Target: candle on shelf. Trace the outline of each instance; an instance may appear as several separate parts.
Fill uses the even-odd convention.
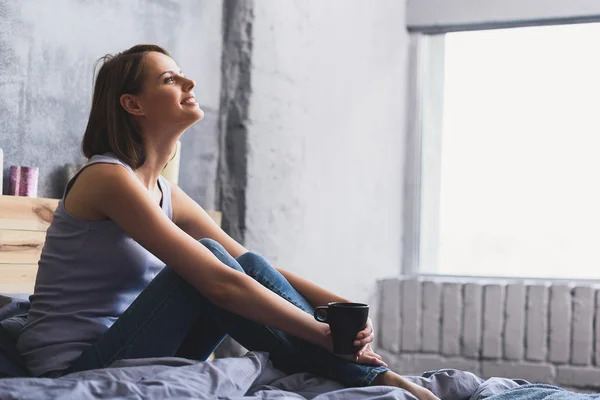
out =
[[[168,163],[161,173],[161,175],[167,179],[170,183],[178,184],[179,170],[180,165],[181,147],[181,143],[182,142],[178,141],[176,147],[176,152],[172,159]]]
[[[39,169],[35,167],[15,166],[10,166],[9,185],[9,194],[14,196],[37,197]]]

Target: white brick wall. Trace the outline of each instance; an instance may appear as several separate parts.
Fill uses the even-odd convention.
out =
[[[479,358],[481,349],[482,315],[482,307],[483,301],[482,297],[483,289],[481,285],[473,283],[468,283],[463,285],[464,295],[463,302],[464,316],[462,333],[462,352],[463,356],[471,358]]]
[[[525,359],[532,361],[544,361],[546,356],[548,329],[548,289],[546,285],[533,285],[527,287],[526,331],[525,342]]]
[[[503,344],[504,358],[508,360],[521,360],[524,356],[524,347],[526,308],[526,288],[524,284],[520,283],[510,284],[506,287],[506,306],[505,311],[506,315],[504,331],[504,340]]]
[[[484,294],[483,317],[483,340],[482,355],[484,359],[497,359],[502,358],[502,338],[504,323],[504,287],[500,285],[495,284],[493,285],[486,285],[483,290]]]
[[[523,379],[578,388],[600,388],[600,295],[597,286],[546,282],[542,283],[513,282],[494,280],[460,282],[456,280],[429,277],[388,279],[379,282],[381,298],[378,332],[378,349],[392,368],[401,374],[420,374],[427,370],[443,368],[453,368],[471,371],[485,378],[495,376]]]
[[[409,279],[401,281],[401,295],[402,303],[400,304],[401,312],[400,320],[406,322],[401,324],[401,347],[403,351],[417,351],[421,349],[421,341],[420,318],[422,306],[420,294],[421,290],[421,285],[419,281]]]
[[[430,333],[427,335],[422,335],[422,345],[421,350],[425,353],[440,353],[441,331],[442,299],[442,285],[438,282],[424,282],[422,286],[423,299],[422,318],[422,330]]]
[[[571,312],[572,308],[571,299],[571,290],[569,286],[562,285],[553,285],[550,289],[549,331],[549,353],[547,359],[552,362],[558,364],[564,364],[568,362],[570,357],[570,351],[571,321],[572,317]]]
[[[594,301],[595,291],[590,287],[577,287],[574,292],[573,301],[572,329],[571,340],[571,355],[570,364],[586,366],[591,364],[593,351],[594,337],[593,333],[594,315]]]
[[[380,289],[381,297],[388,300],[381,304],[380,314],[387,316],[380,321],[380,338],[381,346],[394,353],[400,352],[400,314],[398,305],[401,303],[400,293],[401,293],[400,287],[401,283],[398,279],[388,279],[380,282],[381,290]]]
[[[447,283],[443,285],[443,298],[441,319],[442,321],[442,330],[441,334],[442,352],[445,356],[456,356],[460,355],[460,336],[462,320],[462,290],[461,285],[454,283]],[[429,331],[423,331],[428,333],[425,336],[429,335]]]

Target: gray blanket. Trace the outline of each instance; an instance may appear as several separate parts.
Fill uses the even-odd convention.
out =
[[[265,353],[251,352],[244,357],[223,359],[205,362],[199,362],[178,358],[169,358],[125,360],[113,364],[111,368],[74,373],[58,379],[34,378],[0,379],[0,399],[75,399],[79,400],[114,399],[237,399],[310,399],[321,400],[356,399],[387,399],[416,400],[405,390],[389,387],[344,388],[337,383],[305,373],[287,376],[273,367]],[[484,380],[468,372],[455,370],[442,370],[409,379],[430,389],[443,400],[482,400],[528,383],[524,381],[495,378]],[[518,400],[513,397],[505,400]]]
[[[600,394],[582,393],[577,393],[569,391],[559,387],[543,384],[531,384],[497,394],[492,397],[488,398],[488,400],[596,400],[600,398]]]

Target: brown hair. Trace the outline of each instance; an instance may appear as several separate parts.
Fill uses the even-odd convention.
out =
[[[120,97],[124,94],[138,95],[143,89],[143,84],[145,76],[144,57],[148,52],[158,52],[171,57],[167,51],[157,45],[138,45],[115,55],[106,55],[98,60],[102,65],[96,78],[90,115],[82,142],[82,152],[88,159],[95,155],[111,152],[135,169],[143,165],[145,158],[143,146],[143,138],[133,118],[120,104]]]

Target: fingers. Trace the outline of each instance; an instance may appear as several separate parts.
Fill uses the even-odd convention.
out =
[[[357,339],[362,339],[372,335],[373,333],[373,328],[371,323],[369,319],[366,326],[366,327],[357,334]]]
[[[358,338],[353,342],[354,346],[363,346],[374,341],[374,335],[372,330],[371,328],[371,333],[368,335],[362,338]],[[362,333],[359,333],[359,337],[360,335]]]
[[[378,366],[388,367],[387,363],[385,363],[380,355],[373,352],[373,351],[369,343],[360,349],[354,356],[339,356],[347,360],[356,362],[357,363]]]
[[[387,367],[387,364],[383,360],[381,356],[373,351],[370,344],[367,344],[356,353],[355,360],[357,362],[364,364],[383,366]]]
[[[366,344],[356,353],[355,358],[357,360],[364,355],[371,355],[381,360],[382,358],[380,355],[374,352],[373,351],[370,344]]]
[[[358,362],[365,352],[370,351],[370,345],[368,344],[363,346],[357,351],[357,352],[355,356],[355,361],[357,361]]]
[[[388,367],[388,365],[380,358],[382,357],[377,358],[377,354],[371,352],[369,353],[365,353],[359,358],[358,362],[362,364],[367,364],[371,365]]]

